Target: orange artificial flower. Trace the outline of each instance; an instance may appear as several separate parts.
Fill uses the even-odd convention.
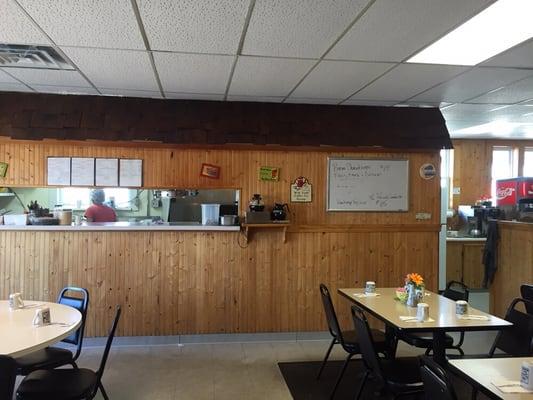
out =
[[[420,274],[416,273],[410,273],[409,275],[408,273],[405,279],[406,283],[410,283],[411,282],[415,284],[417,286],[423,285],[424,281],[422,276]]]

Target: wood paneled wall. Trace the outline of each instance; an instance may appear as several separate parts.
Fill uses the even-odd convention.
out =
[[[498,249],[498,267],[493,284],[490,287],[490,299],[491,313],[502,317],[504,316],[508,306],[513,299],[520,296],[520,284],[533,284],[533,224],[502,221],[499,224],[500,239]]]
[[[330,153],[323,151],[259,151],[97,146],[63,143],[1,141],[0,160],[10,163],[8,176],[0,181],[0,187],[44,186],[46,156],[76,156],[142,158],[144,162],[144,185],[149,188],[240,187],[244,205],[253,193],[262,193],[267,204],[277,201],[288,202],[290,181],[301,175],[307,177],[313,186],[313,202],[308,204],[290,204],[292,225],[285,244],[279,231],[255,231],[246,249],[238,246],[239,233],[149,232],[16,232],[0,231],[0,298],[6,298],[11,291],[22,291],[26,298],[54,300],[60,288],[68,284],[84,286],[90,290],[92,298],[88,329],[88,335],[105,335],[115,303],[123,304],[125,312],[120,328],[121,335],[156,335],[195,333],[301,331],[326,329],[318,292],[318,283],[325,282],[334,294],[339,287],[362,286],[364,281],[371,279],[384,286],[401,285],[404,273],[416,271],[425,276],[429,289],[437,289],[440,180],[422,180],[418,171],[422,164],[429,162],[439,166],[439,153]],[[326,213],[325,207],[326,164],[329,154],[375,158],[408,158],[410,163],[409,213]],[[259,182],[258,166],[281,167],[280,182]],[[202,161],[221,166],[221,180],[201,179],[199,172]],[[343,322],[349,326],[348,303],[334,295]],[[416,221],[416,212],[430,212],[431,220]]]
[[[453,207],[456,208],[461,204],[468,204],[472,205],[483,196],[491,196],[491,183],[492,151],[494,146],[508,146],[518,149],[516,153],[518,164],[522,164],[523,151],[524,147],[529,147],[533,146],[533,140],[526,141],[508,140],[453,140],[454,156],[453,187],[460,187],[460,194],[453,196]],[[522,175],[521,171],[518,171],[518,175]]]
[[[261,231],[255,233],[247,248],[240,248],[237,242],[240,233],[146,232],[0,232],[0,299],[15,291],[23,292],[25,298],[54,301],[59,290],[68,283],[88,288],[91,296],[87,335],[105,336],[115,305],[122,304],[124,313],[119,330],[120,335],[169,335],[195,333],[313,331],[326,329],[318,288],[321,281],[329,286],[343,323],[349,328],[349,303],[336,295],[336,289],[343,287],[363,287],[365,280],[374,280],[381,286],[401,286],[404,274],[417,270],[427,279],[429,289],[436,290],[438,241],[436,232],[310,233],[289,233],[287,243],[282,243],[281,233]]]

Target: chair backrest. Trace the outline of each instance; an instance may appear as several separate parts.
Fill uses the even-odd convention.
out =
[[[74,360],[79,356],[82,347],[87,314],[89,302],[89,294],[87,290],[83,288],[73,287],[66,287],[61,290],[57,303],[73,307],[78,310],[82,316],[81,326],[73,333],[69,336],[61,340],[66,343],[72,344],[77,346],[77,350],[75,355]],[[75,293],[79,296],[70,296],[71,293]]]
[[[420,357],[421,365],[421,375],[424,388],[424,398],[427,400],[457,400],[457,396],[451,382],[442,367],[430,358],[426,356]]]
[[[533,302],[533,285],[531,284],[522,284],[520,288],[521,297],[525,299]],[[526,304],[526,310],[529,314],[533,314],[533,308],[530,303]]]
[[[500,330],[489,352],[489,356],[493,355],[496,349],[501,350],[509,355],[517,357],[525,357],[533,355],[533,314],[525,313],[515,308],[519,303],[523,303],[525,307],[533,307],[533,302],[519,298],[515,298],[511,303],[506,312],[505,320],[514,323],[511,328]]]
[[[116,329],[121,315],[121,307],[117,305],[114,320],[109,332],[108,337],[104,351],[98,371],[96,372],[97,376],[97,380],[98,384],[95,391],[97,390],[104,372],[105,367],[111,347],[115,334]]]
[[[320,284],[320,291],[326,317],[328,328],[332,336],[336,337],[343,346],[344,340],[342,334],[335,311],[330,294],[328,289],[325,284]]]
[[[469,297],[469,289],[466,285],[461,282],[455,281],[449,281],[442,295],[447,298],[455,301],[462,300],[468,301]]]
[[[358,338],[358,340],[362,357],[366,366],[378,380],[384,383],[385,381],[378,355],[376,351],[370,328],[366,317],[361,309],[355,305],[350,308]]]
[[[13,393],[15,384],[16,374],[17,365],[13,358],[4,355],[0,355],[0,400],[12,400]]]

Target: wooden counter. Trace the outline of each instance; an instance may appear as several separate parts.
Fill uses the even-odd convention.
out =
[[[460,237],[456,238],[446,238],[446,283],[452,280],[462,282],[467,285],[470,289],[477,289],[481,288],[484,275],[484,266],[482,262],[486,238],[480,238]]]
[[[520,297],[519,289],[521,284],[526,283],[533,283],[533,223],[525,223],[506,221],[498,221],[500,237],[498,252],[498,267],[493,284],[490,287],[490,307],[491,313],[500,316],[504,316],[507,308],[513,298]]]

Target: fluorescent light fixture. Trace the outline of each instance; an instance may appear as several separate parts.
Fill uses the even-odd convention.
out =
[[[470,135],[481,134],[492,134],[498,136],[505,136],[509,135],[516,129],[530,129],[533,125],[533,124],[529,123],[508,122],[504,120],[498,120],[487,123],[476,125],[466,128],[460,129],[455,131],[454,134],[466,134]]]
[[[533,37],[533,0],[498,0],[498,1],[411,58],[406,62],[417,63],[463,65],[476,65],[485,60],[532,37]]]

